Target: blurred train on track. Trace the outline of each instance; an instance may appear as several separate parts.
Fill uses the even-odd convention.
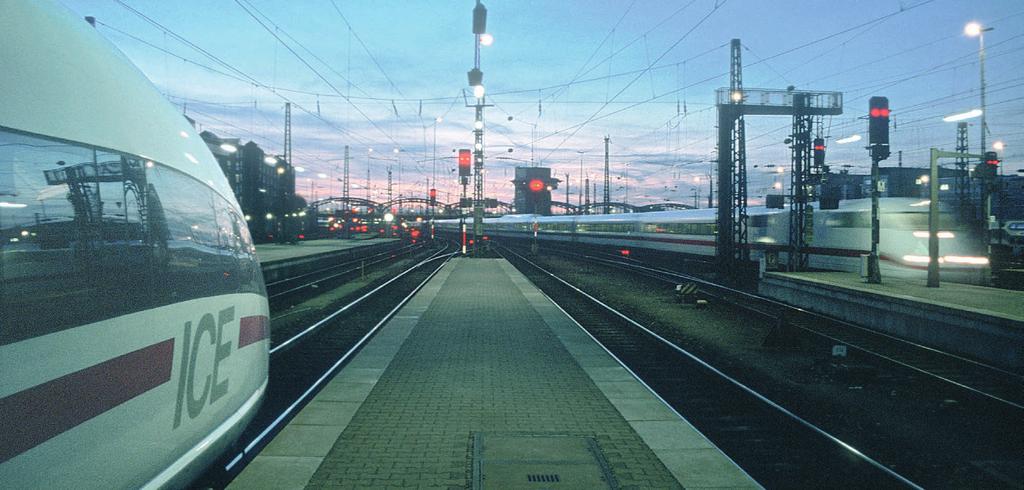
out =
[[[105,488],[185,486],[232,443],[258,408],[266,387],[268,362],[268,308],[263,280],[242,212],[219,166],[193,127],[119,51],[97,34],[91,25],[49,0],[5,2],[0,21],[0,157],[0,488]]]
[[[556,216],[512,215],[484,219],[485,234],[495,237],[532,239],[536,225],[537,240],[612,248],[624,250],[671,252],[693,256],[714,256],[716,251],[717,209],[595,215],[566,215]],[[842,201],[838,209],[814,211],[807,252],[809,268],[822,270],[861,271],[862,256],[870,251],[870,199]],[[925,277],[928,261],[928,201],[905,198],[883,198],[880,202],[880,253],[882,273],[903,277]],[[940,205],[940,267],[944,279],[970,283],[983,283],[988,275],[989,265],[983,240],[970,232],[956,216]],[[748,210],[748,238],[751,260],[756,261],[764,257],[769,263],[787,264],[789,252],[789,210],[751,206]],[[459,220],[440,220],[435,225],[449,234],[458,231]]]

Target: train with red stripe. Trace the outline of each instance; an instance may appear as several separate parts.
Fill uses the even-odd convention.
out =
[[[269,317],[265,286],[244,216],[220,167],[195,129],[121,53],[98,34],[92,24],[48,0],[5,2],[0,24],[0,220],[0,488],[72,488],[179,487],[187,485],[234,442],[259,407],[267,385]]]
[[[677,253],[692,256],[714,256],[716,252],[717,209],[688,210],[619,214],[547,216],[513,215],[485,219],[485,233],[491,236],[532,239],[535,228],[538,241],[601,247],[626,251],[651,251]],[[806,236],[809,268],[815,269],[859,272],[862,266],[861,256],[870,252],[871,226],[871,204],[869,199],[841,201],[837,209],[813,210]],[[880,203],[880,230],[879,251],[882,275],[925,278],[928,262],[928,200],[908,198],[881,198]],[[983,240],[969,229],[945,203],[940,203],[939,260],[943,279],[979,284],[988,280],[989,264]],[[751,260],[765,259],[780,266],[788,263],[790,210],[751,206],[748,210],[748,244]],[[458,220],[444,220],[437,223],[438,227],[449,232],[456,232]]]

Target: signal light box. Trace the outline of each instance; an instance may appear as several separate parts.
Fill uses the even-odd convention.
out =
[[[551,215],[551,191],[557,188],[559,180],[551,177],[551,169],[543,167],[516,167],[515,172],[515,179],[513,180],[515,191],[514,206],[517,213],[524,213],[546,215]]]
[[[887,97],[876,96],[869,99],[869,146],[873,158],[880,161],[888,158],[890,154],[889,137],[889,127],[890,115],[889,102]]]
[[[467,177],[471,176],[472,162],[472,152],[468,149],[460,149],[458,152],[458,159],[459,177]]]

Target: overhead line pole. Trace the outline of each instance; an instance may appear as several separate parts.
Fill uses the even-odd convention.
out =
[[[610,209],[609,205],[610,201],[610,175],[609,152],[610,137],[606,135],[604,139],[605,151],[604,176],[604,184],[603,207],[604,207],[603,214],[610,214]]]

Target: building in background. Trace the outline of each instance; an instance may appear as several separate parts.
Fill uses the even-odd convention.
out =
[[[255,242],[292,241],[303,234],[306,202],[295,194],[295,168],[281,156],[267,153],[251,140],[243,145],[238,138],[221,138],[210,131],[202,131],[201,136],[220,165],[241,207]]]

